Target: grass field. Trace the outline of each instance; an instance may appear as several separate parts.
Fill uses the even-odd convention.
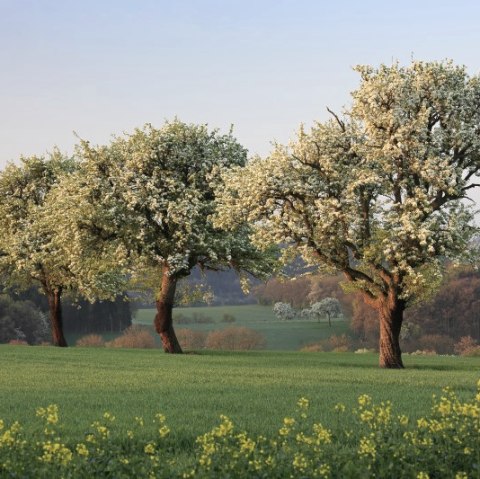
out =
[[[443,386],[451,386],[461,395],[472,395],[480,373],[480,358],[405,356],[406,370],[390,371],[377,369],[377,358],[374,354],[274,352],[224,353],[209,352],[187,355],[167,355],[158,350],[123,350],[79,348],[27,347],[3,345],[0,349],[0,419],[17,419],[28,428],[33,426],[36,407],[54,403],[59,405],[66,437],[81,438],[91,422],[107,410],[117,416],[120,429],[130,428],[135,416],[153,417],[157,411],[166,414],[174,442],[180,453],[191,454],[195,436],[209,429],[217,422],[220,414],[227,414],[241,427],[255,433],[269,433],[278,429],[283,417],[293,410],[297,399],[302,396],[310,398],[312,415],[328,425],[335,426],[334,404],[341,402],[352,408],[359,394],[368,393],[378,400],[392,400],[398,411],[417,418],[430,410],[432,394],[439,394]]]
[[[174,311],[174,317],[179,314],[192,319],[194,314],[200,314],[211,318],[215,323],[203,324],[175,324],[175,329],[186,328],[195,330],[208,331],[226,328],[230,326],[246,326],[263,334],[266,340],[266,350],[298,350],[306,344],[324,339],[334,334],[339,335],[348,331],[348,322],[343,320],[333,320],[330,328],[326,320],[319,322],[302,320],[280,321],[274,315],[271,306],[249,305],[236,306],[192,307],[177,308]],[[134,323],[151,326],[155,315],[155,309],[139,309],[136,314]],[[237,320],[230,324],[220,322],[225,314],[233,315]]]

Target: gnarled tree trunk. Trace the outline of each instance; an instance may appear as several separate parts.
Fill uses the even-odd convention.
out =
[[[61,347],[68,347],[67,342],[64,336],[63,329],[62,307],[61,302],[61,296],[62,292],[61,288],[52,289],[47,287],[46,291],[49,307],[49,313],[51,326],[53,345]]]
[[[400,341],[400,333],[403,320],[403,315],[405,308],[405,302],[399,298],[395,291],[390,291],[387,296],[378,301],[377,309],[379,314],[380,328],[379,353],[379,366],[383,368],[397,369],[404,368],[401,356]]]
[[[173,319],[172,314],[177,280],[175,277],[168,275],[168,267],[164,267],[162,273],[161,289],[156,302],[157,311],[154,322],[155,328],[157,332],[160,336],[162,341],[164,351],[168,353],[175,353],[173,354],[183,353],[173,328]]]

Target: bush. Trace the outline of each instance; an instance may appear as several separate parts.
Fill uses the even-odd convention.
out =
[[[221,322],[226,323],[232,323],[236,321],[236,317],[230,314],[224,314],[222,318]]]
[[[423,335],[415,342],[415,349],[425,350],[430,351],[434,351],[438,354],[452,354],[454,346],[454,340],[450,337],[445,335],[433,334]]]
[[[173,315],[173,320],[175,323],[182,324],[189,324],[193,323],[193,320],[189,317],[183,315],[182,313]]]
[[[470,336],[463,336],[454,346],[454,352],[459,355],[468,355],[478,349],[479,347],[478,343]]]
[[[122,335],[109,342],[105,343],[105,346],[116,348],[130,348],[151,349],[156,347],[154,337],[147,328],[137,325],[133,325],[126,329],[125,330]]]
[[[209,324],[214,323],[213,319],[209,317],[202,313],[193,313],[192,317],[186,316],[180,313],[174,314],[173,320],[178,324]]]
[[[8,344],[11,345],[24,346],[28,346],[29,344],[27,341],[19,339],[11,339]]]
[[[405,353],[408,354],[409,354],[417,356],[433,356],[437,355],[436,351],[432,350],[417,350],[410,353]]]
[[[335,335],[330,336],[329,340],[328,340],[331,350],[335,352],[346,352],[350,350],[351,346],[351,341],[349,337],[344,334],[343,334],[339,336]]]
[[[208,349],[229,350],[250,350],[261,349],[265,347],[266,343],[264,336],[260,333],[254,330],[244,327],[230,327],[223,330],[213,331],[208,334],[206,341],[206,346]]]
[[[324,350],[322,343],[318,342],[314,343],[310,343],[304,346],[300,349],[300,351],[305,352],[323,352]]]
[[[25,341],[29,344],[38,344],[51,338],[48,321],[43,313],[30,301],[15,301],[6,295],[0,295],[0,343],[7,343],[13,340]]]
[[[177,329],[176,334],[177,338],[182,348],[187,350],[202,349],[204,348],[206,343],[207,333],[202,331],[196,331],[189,329],[183,328],[185,329]]]
[[[193,322],[199,324],[209,324],[214,323],[213,319],[209,317],[202,313],[193,313]]]
[[[76,341],[76,346],[81,347],[103,347],[105,346],[105,342],[102,336],[97,334],[92,334],[84,336]]]

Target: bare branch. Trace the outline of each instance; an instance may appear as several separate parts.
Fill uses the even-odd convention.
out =
[[[346,130],[345,123],[341,120],[340,119],[337,114],[327,107],[327,111],[333,116],[344,133]]]

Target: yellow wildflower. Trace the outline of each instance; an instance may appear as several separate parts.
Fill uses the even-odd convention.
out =
[[[285,417],[283,421],[283,422],[285,426],[290,427],[294,425],[295,423],[295,419],[293,418]]]
[[[155,452],[155,445],[152,443],[147,443],[144,448],[144,452],[147,454],[154,454]]]
[[[309,400],[303,397],[298,400],[297,405],[300,409],[304,409],[304,410],[308,409],[309,405]]]
[[[322,426],[323,425],[319,423],[313,425],[313,430],[317,436],[317,443],[318,445],[323,444],[327,444],[331,443],[331,440],[332,436],[330,431]]]
[[[170,430],[167,426],[164,425],[158,430],[160,437],[163,438],[167,436],[169,434]]]
[[[409,421],[409,418],[405,415],[400,415],[399,417],[398,415],[398,420],[401,426],[407,426]]]
[[[363,407],[367,406],[367,405],[371,404],[372,399],[371,398],[369,395],[364,394],[358,397],[358,404]]]
[[[296,454],[295,452],[294,458],[292,463],[294,467],[295,468],[301,470],[299,471],[303,471],[309,466],[308,461],[306,457],[301,453],[297,452]]]
[[[87,448],[84,443],[79,443],[78,445],[77,443],[76,449],[77,453],[81,456],[83,456],[87,457],[89,454],[89,452]]]
[[[116,418],[115,417],[115,416],[108,412],[105,412],[103,415],[104,419],[105,419],[111,422],[114,422]]]
[[[63,465],[67,465],[72,459],[72,452],[63,444],[55,442],[47,441],[42,446],[43,451],[43,455],[39,459],[40,461],[52,463],[55,462],[59,463]]]
[[[327,464],[321,464],[317,471],[319,477],[326,478],[330,476],[331,471],[331,467]]]
[[[158,422],[162,424],[164,423],[166,419],[165,415],[161,414],[162,413],[157,413],[155,416]]]
[[[361,456],[369,456],[373,459],[375,459],[376,455],[376,449],[375,445],[373,441],[367,437],[362,437],[360,441],[360,444],[358,450],[358,454]]]

